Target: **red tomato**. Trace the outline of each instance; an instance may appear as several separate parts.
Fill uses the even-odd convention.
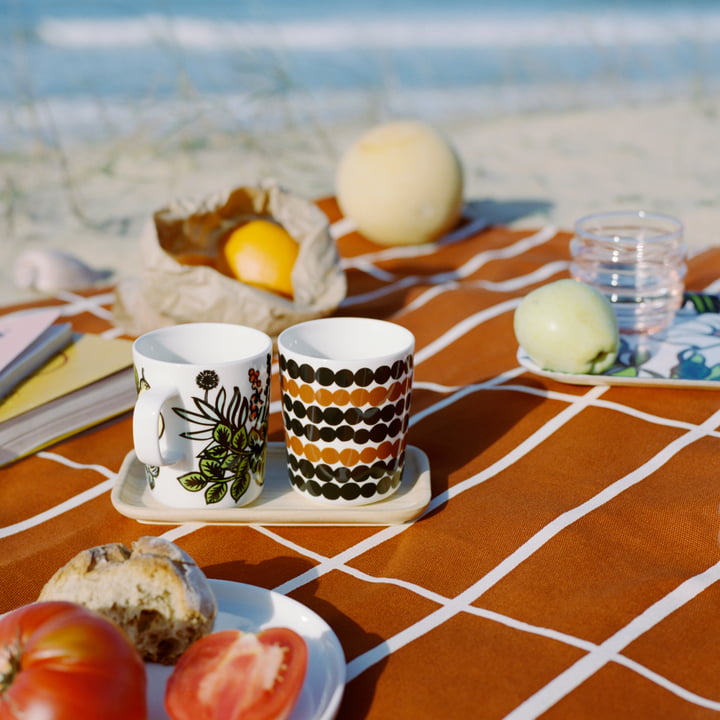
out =
[[[120,629],[108,620],[81,606],[70,602],[50,601],[25,605],[0,617],[0,720],[15,720],[35,718],[46,720],[77,720],[81,718],[95,718],[105,720],[146,720],[146,679],[144,665],[137,651]]]
[[[306,673],[308,656],[306,643],[300,635],[287,628],[271,628],[256,634],[232,630],[216,632],[197,640],[184,652],[168,680],[165,696],[165,708],[173,720],[284,720],[289,716],[299,697]]]

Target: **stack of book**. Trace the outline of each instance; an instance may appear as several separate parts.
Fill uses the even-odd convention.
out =
[[[132,342],[124,339],[109,339],[98,335],[73,333],[70,323],[58,323],[59,311],[52,309],[19,312],[0,318],[0,467],[83,430],[128,411],[133,407],[136,395],[132,364]]]

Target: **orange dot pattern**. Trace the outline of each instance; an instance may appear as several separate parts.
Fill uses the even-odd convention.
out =
[[[283,378],[282,383],[282,391],[294,399],[298,399],[307,404],[316,404],[323,407],[336,406],[342,407],[347,406],[361,407],[367,405],[379,407],[389,402],[394,402],[409,392],[411,388],[412,378],[408,376],[387,386],[377,386],[371,389],[359,387],[352,389],[341,388],[333,390],[323,387],[316,388],[309,384],[303,383],[291,378]]]
[[[378,499],[397,488],[400,482],[404,460],[412,385],[413,365],[412,355],[375,368],[365,367],[357,370],[314,367],[306,363],[299,364],[281,353],[279,360],[284,422],[290,482],[302,492],[331,500]]]
[[[340,464],[346,467],[351,468],[360,464],[371,465],[379,460],[386,461],[398,456],[404,447],[404,438],[397,438],[392,441],[385,441],[376,446],[352,447],[338,448],[334,446],[322,446],[312,443],[304,443],[296,436],[286,433],[286,441],[288,449],[298,457],[303,457],[315,464],[320,462],[331,465]]]

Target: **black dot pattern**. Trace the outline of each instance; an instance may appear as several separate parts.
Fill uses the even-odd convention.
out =
[[[354,501],[360,498],[374,499],[378,496],[384,496],[398,488],[401,481],[405,458],[405,451],[395,461],[387,463],[379,461],[371,466],[360,465],[353,468],[339,467],[333,468],[323,463],[315,464],[303,458],[299,458],[290,452],[287,453],[291,484],[297,489],[314,497],[329,500],[337,500]]]
[[[327,387],[334,384],[341,388],[348,388],[352,386],[367,387],[373,383],[384,384],[391,379],[397,380],[412,372],[413,366],[413,358],[410,354],[404,359],[395,361],[391,366],[381,366],[376,369],[364,368],[354,371],[347,369],[333,370],[323,367],[316,368],[304,363],[299,365],[295,360],[280,353],[279,361],[281,371],[286,373],[289,378],[301,380],[306,383],[316,382],[321,386]]]
[[[292,486],[313,497],[350,502],[371,502],[390,494],[400,485],[404,465],[406,436],[408,430],[413,368],[412,354],[377,368],[333,369],[301,363],[280,353],[279,360],[281,380],[283,420],[286,434],[289,475]]]

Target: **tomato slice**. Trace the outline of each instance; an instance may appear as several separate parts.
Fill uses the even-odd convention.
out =
[[[184,652],[168,680],[165,695],[165,707],[172,720],[286,720],[292,711],[300,694],[306,673],[308,656],[307,646],[302,636],[287,628],[271,628],[255,634],[234,630],[216,632],[199,639]]]

